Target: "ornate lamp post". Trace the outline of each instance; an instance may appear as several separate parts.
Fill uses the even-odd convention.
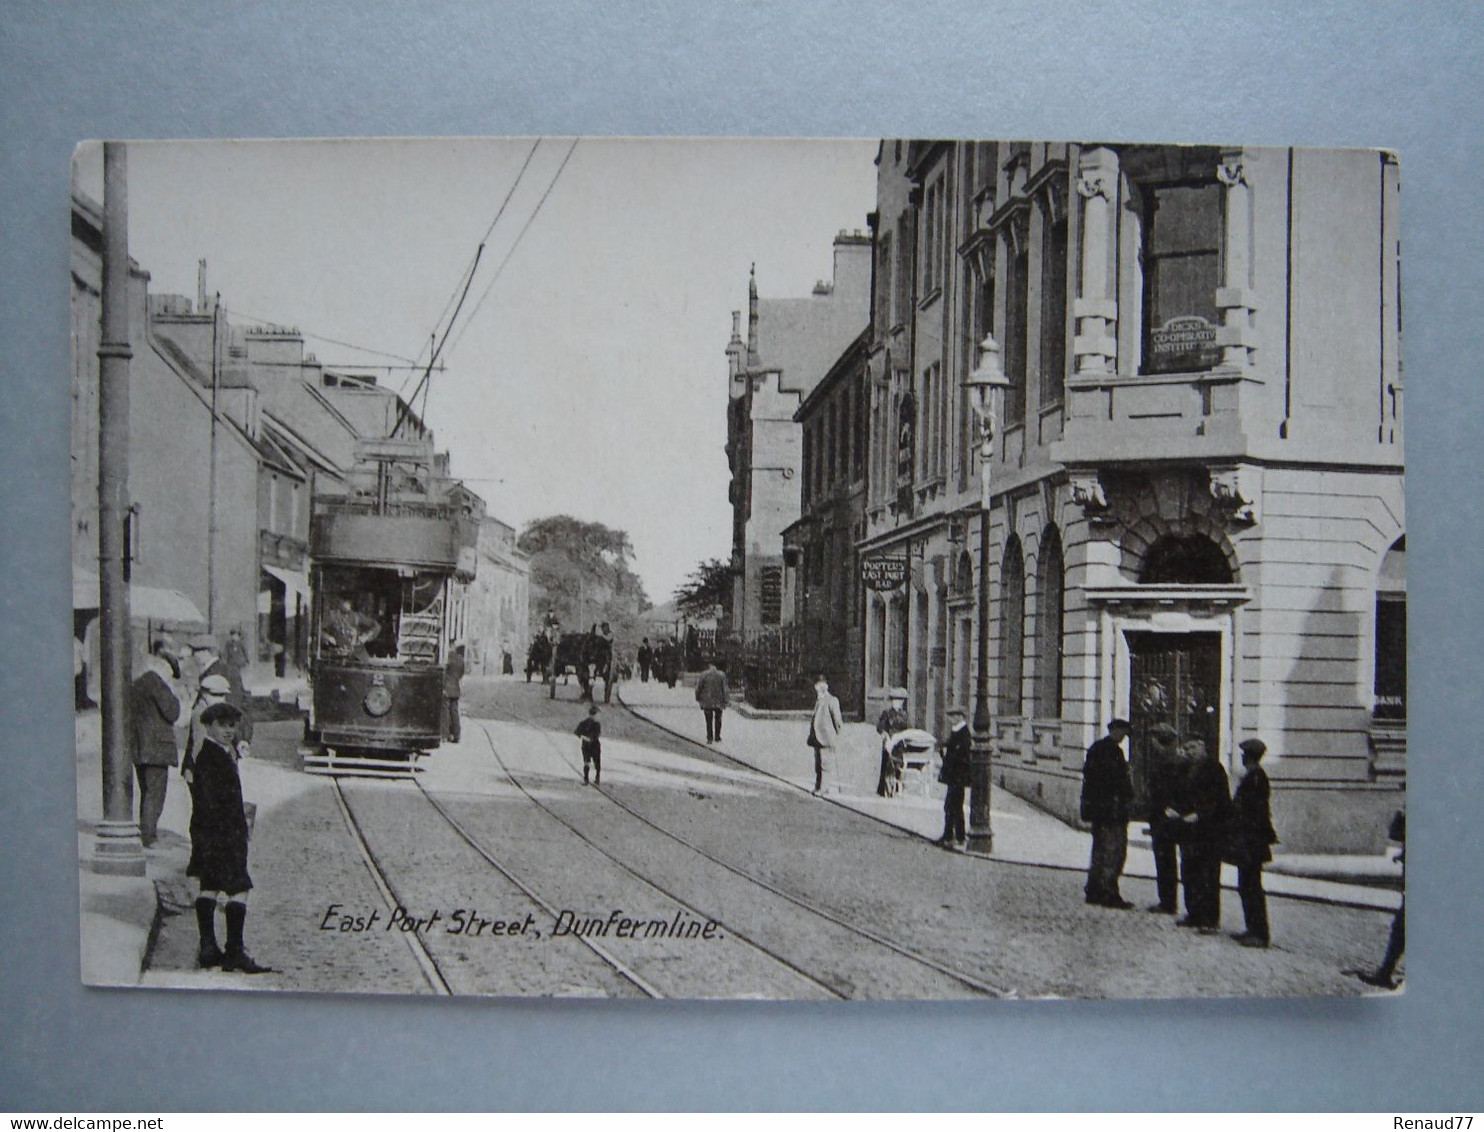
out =
[[[1000,363],[1000,348],[990,334],[979,345],[979,364],[963,383],[971,394],[979,428],[981,485],[977,668],[973,725],[968,841],[970,851],[990,853],[993,845],[990,805],[992,761],[991,719],[988,678],[989,646],[989,588],[991,481],[994,442],[1005,389],[1010,385]]]

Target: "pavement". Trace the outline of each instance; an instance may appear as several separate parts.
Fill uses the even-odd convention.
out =
[[[175,909],[188,885],[183,873],[189,854],[189,797],[177,775],[172,775],[157,843],[146,854],[145,877],[102,876],[90,869],[94,830],[101,817],[101,718],[96,708],[76,715],[77,813],[82,980],[86,985],[139,986],[160,916]],[[932,841],[942,831],[942,788],[931,773],[910,781],[896,798],[878,798],[879,739],[871,723],[847,723],[841,737],[838,791],[821,796],[824,803],[838,805]],[[1388,911],[1400,905],[1400,868],[1386,858],[1278,855],[1264,873],[1269,894]],[[723,739],[715,748],[743,764],[809,792],[813,785],[813,754],[806,744],[808,713],[755,712],[741,703],[724,714]],[[993,852],[981,855],[991,860],[1078,871],[1086,870],[1091,836],[1002,789],[992,795]],[[704,722],[690,687],[631,681],[619,687],[615,698],[635,714],[673,734],[705,746]],[[243,765],[244,781],[261,778],[253,794],[271,805],[303,788],[302,775],[249,758]],[[1153,879],[1152,854],[1132,836],[1124,875]],[[1224,867],[1223,886],[1235,889],[1235,869]]]
[[[942,833],[944,787],[935,781],[936,772],[910,777],[897,797],[881,798],[876,793],[880,762],[880,738],[871,723],[847,722],[841,736],[838,791],[822,795],[824,800],[933,841]],[[1277,854],[1264,871],[1265,890],[1274,895],[1390,911],[1400,905],[1401,867],[1384,856]],[[992,852],[981,856],[998,861],[1084,871],[1090,857],[1091,835],[1001,788],[991,795]],[[723,715],[723,740],[713,747],[740,762],[806,790],[813,790],[813,751],[806,745],[809,712],[759,712],[744,703],[737,703]],[[706,745],[704,718],[694,700],[694,689],[681,683],[674,688],[652,681],[629,681],[619,686],[615,697],[636,714],[678,736]],[[1133,824],[1124,876],[1154,879],[1153,855]],[[1236,869],[1223,865],[1222,886],[1235,891]]]

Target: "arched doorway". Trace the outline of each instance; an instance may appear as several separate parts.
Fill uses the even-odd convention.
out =
[[[1151,732],[1159,723],[1172,726],[1179,744],[1198,738],[1210,752],[1220,752],[1223,732],[1223,633],[1214,627],[1208,630],[1185,623],[1178,625],[1165,622],[1123,628],[1129,664],[1129,718],[1134,730],[1130,740],[1130,767],[1134,783],[1136,813],[1145,814],[1152,766]],[[1160,536],[1145,550],[1137,586],[1160,589],[1166,602],[1176,603],[1183,588],[1190,594],[1204,587],[1229,587],[1236,580],[1226,551],[1208,536],[1198,533]]]

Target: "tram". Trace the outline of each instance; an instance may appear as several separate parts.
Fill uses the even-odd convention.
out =
[[[463,504],[457,484],[442,475],[428,439],[362,440],[344,495],[316,495],[310,533],[312,610],[310,666],[311,708],[300,753],[308,773],[400,777],[414,773],[418,758],[438,748],[443,730],[443,681],[465,585],[474,578],[477,520]]]

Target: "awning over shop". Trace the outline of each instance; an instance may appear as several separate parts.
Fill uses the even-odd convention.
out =
[[[130,612],[132,619],[185,626],[205,626],[207,619],[186,595],[176,590],[130,583]],[[99,605],[99,579],[97,575],[83,569],[73,569],[73,610],[97,609]]]
[[[310,592],[308,575],[303,572],[292,570],[272,565],[264,564],[261,569],[284,584],[286,595],[298,594],[302,597],[306,608],[310,602]]]

